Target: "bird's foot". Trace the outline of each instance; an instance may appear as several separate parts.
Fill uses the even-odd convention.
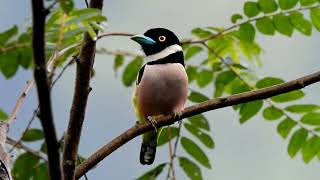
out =
[[[148,116],[147,118],[148,120],[154,128],[156,133],[157,133],[157,128],[156,125],[157,127],[157,122],[155,120],[152,116]]]
[[[174,119],[180,119],[182,115],[182,111],[178,112],[174,112]]]
[[[177,122],[181,123],[181,121],[182,111],[178,112],[174,112],[174,119],[179,119],[179,121]]]

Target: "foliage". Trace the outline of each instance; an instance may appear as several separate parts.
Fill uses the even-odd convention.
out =
[[[73,1],[62,1],[61,6],[53,9],[46,20],[45,29],[45,44],[47,61],[51,61],[55,53],[60,55],[56,58],[55,58],[53,63],[55,68],[59,67],[72,55],[76,55],[79,50],[78,46],[82,39],[84,33],[87,32],[93,40],[97,40],[96,29],[102,30],[103,28],[99,23],[106,21],[106,17],[102,15],[100,10],[88,8],[82,9],[75,9],[73,5]],[[17,26],[13,26],[8,29],[0,33],[0,71],[3,76],[8,79],[12,78],[18,70],[20,66],[26,70],[31,69],[33,56],[31,46],[31,28],[27,27],[25,32],[19,33],[19,30]],[[46,160],[40,158],[34,154],[26,152],[21,154],[15,159],[12,170],[13,178],[18,180],[21,179],[25,180],[29,179],[40,180],[44,180],[49,179]],[[42,156],[46,155],[47,152],[45,147],[43,131],[40,129],[31,128],[25,132],[21,138],[21,142],[26,143],[40,142],[42,144],[41,148],[37,152]],[[8,115],[0,108],[0,120],[3,121],[8,119]]]

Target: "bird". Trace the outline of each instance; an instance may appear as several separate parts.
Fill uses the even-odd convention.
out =
[[[132,99],[132,103],[139,123],[151,123],[155,130],[143,134],[140,155],[140,163],[143,165],[150,165],[154,162],[156,153],[157,141],[162,128],[156,128],[156,123],[155,118],[164,115],[173,114],[179,117],[184,109],[188,94],[188,77],[185,68],[183,49],[177,36],[170,30],[163,28],[153,28],[148,30],[142,35],[135,35],[130,38],[140,45],[146,57],[145,58],[146,62],[140,69],[137,76],[136,84]]]

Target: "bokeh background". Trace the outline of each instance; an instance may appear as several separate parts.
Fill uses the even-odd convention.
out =
[[[276,122],[267,122],[259,115],[243,125],[239,123],[237,114],[230,107],[205,113],[210,121],[214,139],[216,144],[215,149],[207,152],[213,166],[212,170],[203,170],[204,179],[212,179],[227,180],[231,179],[244,180],[307,180],[320,179],[320,161],[314,160],[308,165],[304,164],[299,154],[294,160],[289,157],[286,150],[288,142],[284,140],[276,133]],[[191,28],[202,26],[212,26],[225,27],[230,26],[230,17],[232,13],[241,12],[244,0],[201,0],[197,1],[191,0],[135,0],[109,1],[105,0],[103,12],[108,18],[108,27],[106,31],[120,31],[142,33],[146,30],[153,27],[163,27],[171,29],[181,38],[189,38]],[[135,123],[135,118],[130,101],[132,89],[123,87],[119,77],[116,77],[112,69],[113,57],[105,55],[97,55],[95,63],[96,74],[91,84],[93,90],[90,95],[79,152],[83,155],[87,156]],[[281,35],[269,37],[258,34],[257,40],[264,49],[262,59],[264,66],[256,70],[259,76],[275,76],[290,80],[311,73],[320,69],[319,57],[320,39],[320,33],[313,31],[313,35],[309,37],[303,36],[296,31],[291,39]],[[90,180],[111,179],[129,180],[139,176],[151,167],[140,165],[138,160],[141,138],[136,138],[120,148],[87,174]],[[67,71],[54,89],[52,94],[54,115],[57,130],[60,136],[66,128],[73,94],[73,86],[75,75],[75,68],[71,67]],[[30,1],[13,0],[9,1],[3,1],[0,7],[0,32],[14,24],[17,24],[23,31],[26,24],[30,23],[31,12]],[[9,113],[27,80],[32,79],[32,72],[20,69],[13,79],[7,80],[0,76],[0,107]],[[11,126],[9,135],[14,138],[18,138],[29,119],[36,105],[35,91],[33,90],[27,98],[16,120]],[[137,44],[125,37],[110,37],[98,42],[98,47],[103,47],[113,50],[119,49],[137,52],[139,48]],[[306,96],[302,102],[319,103],[320,87],[318,83],[305,89]],[[158,151],[156,162],[162,162],[168,159],[167,146]],[[82,1],[75,1],[78,7],[84,8],[86,4]],[[178,172],[180,179],[186,179],[184,173]],[[33,126],[39,126],[39,122],[35,122]],[[179,153],[183,153],[180,147]]]

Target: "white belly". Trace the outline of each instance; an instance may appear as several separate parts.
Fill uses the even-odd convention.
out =
[[[184,68],[181,64],[177,63],[171,64],[147,65],[146,64],[142,78],[137,88],[138,103],[144,116],[145,116],[176,113],[180,112],[184,109],[184,105],[186,101],[188,92],[188,80],[187,75]]]

